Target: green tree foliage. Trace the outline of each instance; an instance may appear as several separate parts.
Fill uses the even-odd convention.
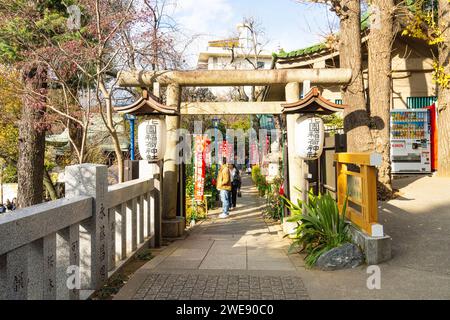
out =
[[[410,0],[407,7],[409,12],[407,22],[407,24],[402,32],[403,35],[423,40],[427,42],[431,46],[435,45],[439,46],[444,44],[450,40],[444,37],[444,30],[449,27],[439,22],[437,1],[421,0]],[[450,74],[445,72],[445,68],[436,58],[433,64],[434,69],[433,78],[434,82],[441,87],[448,88],[450,85]]]
[[[18,154],[18,133],[17,122],[20,116],[21,102],[20,98],[16,92],[17,88],[21,86],[18,82],[18,73],[15,69],[2,66],[0,66],[0,149],[0,158],[6,167],[3,173],[3,182],[7,183],[12,182],[17,182],[17,173],[16,166]]]
[[[427,41],[430,46],[437,48],[438,54],[434,61],[433,65],[434,69],[433,78],[438,87],[437,119],[438,137],[438,166],[437,171],[440,176],[450,176],[450,148],[448,142],[450,139],[450,34],[450,0],[444,0],[430,1],[428,0],[412,0],[409,4],[409,22],[402,34]]]
[[[78,38],[83,31],[77,32],[68,30],[67,25],[67,19],[69,15],[67,7],[75,3],[75,1],[48,0],[46,1],[2,0],[0,3],[0,15],[3,19],[0,23],[0,58],[3,63],[15,63],[18,61],[30,60],[31,49],[41,49],[40,51],[64,39],[67,41]]]

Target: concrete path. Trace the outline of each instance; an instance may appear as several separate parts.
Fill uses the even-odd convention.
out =
[[[301,254],[286,255],[288,240],[282,238],[280,226],[268,226],[262,218],[263,200],[257,197],[256,190],[246,178],[243,194],[238,207],[227,220],[216,219],[219,212],[213,212],[211,219],[195,227],[186,239],[174,242],[137,272],[118,294],[115,299],[319,299],[450,299],[450,179],[418,176],[396,180],[394,184],[401,191],[401,196],[395,200],[379,203],[379,216],[387,234],[392,237],[393,259],[380,265],[381,289],[371,289],[367,287],[368,274],[366,264],[355,269],[329,272],[305,269]]]
[[[308,297],[302,282],[296,271],[295,261],[287,255],[288,240],[284,239],[279,225],[269,226],[264,221],[262,215],[264,200],[258,197],[256,188],[252,184],[250,177],[243,177],[242,198],[238,198],[238,204],[227,219],[218,219],[219,209],[210,212],[209,219],[194,227],[186,239],[174,242],[137,272],[116,297],[116,299],[304,299]]]
[[[394,186],[400,189],[401,194],[399,198],[386,202],[379,202],[379,218],[385,229],[386,234],[392,236],[392,260],[379,265],[381,273],[381,288],[371,290],[367,289],[367,280],[370,275],[367,271],[367,266],[362,266],[352,270],[326,272],[297,268],[312,299],[450,299],[450,179],[424,176],[407,177],[394,180]]]

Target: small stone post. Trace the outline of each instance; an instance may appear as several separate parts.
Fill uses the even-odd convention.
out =
[[[162,180],[161,163],[150,163],[144,159],[139,162],[139,171],[140,175],[139,178],[142,179],[146,178],[149,179],[154,178],[154,188],[152,191],[148,200],[149,202],[149,208],[148,210],[149,214],[148,223],[149,223],[148,227],[149,233],[154,235],[150,243],[151,247],[157,247],[161,246],[162,240],[162,203],[161,199],[162,191]]]
[[[107,166],[94,164],[82,164],[65,167],[65,183],[66,197],[71,197],[83,195],[90,196],[94,198],[92,217],[84,222],[80,223],[80,238],[79,243],[81,289],[95,290],[99,289],[107,279],[108,263],[107,229],[108,227],[108,217],[106,205],[106,195],[108,190],[107,177]]]

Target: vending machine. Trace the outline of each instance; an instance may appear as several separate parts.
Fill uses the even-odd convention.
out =
[[[431,172],[431,143],[430,134],[431,130],[429,113],[429,109],[407,109],[405,110],[392,110],[390,128],[392,173],[426,173]]]

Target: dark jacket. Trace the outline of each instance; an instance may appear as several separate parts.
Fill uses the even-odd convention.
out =
[[[235,171],[234,175],[232,175],[232,185],[233,187],[237,187],[239,188],[241,184],[241,179],[239,170],[236,168],[234,169]]]

